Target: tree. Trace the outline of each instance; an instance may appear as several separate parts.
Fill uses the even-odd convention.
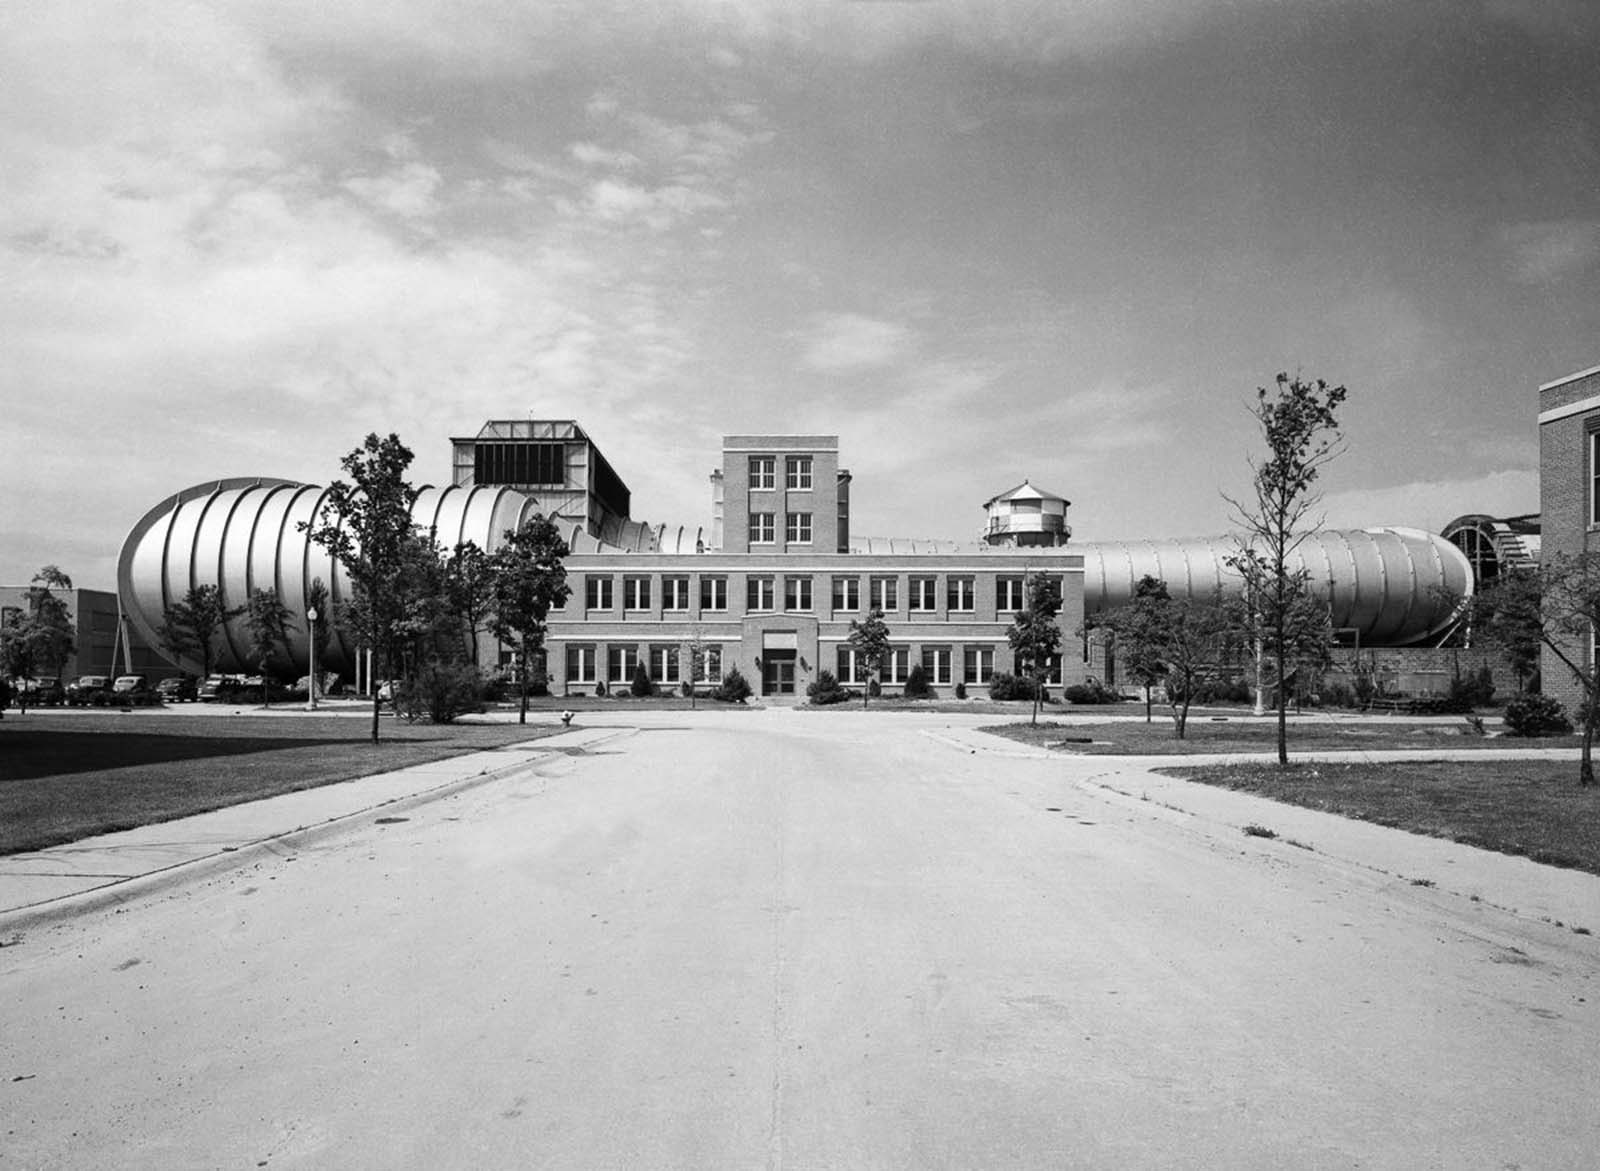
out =
[[[289,653],[288,632],[293,625],[290,621],[292,613],[280,600],[274,588],[252,590],[245,618],[246,631],[254,663],[262,678],[263,704],[270,707],[270,685],[269,668],[272,657],[278,652]]]
[[[1473,644],[1494,647],[1515,673],[1518,693],[1525,691],[1529,679],[1539,668],[1543,628],[1541,609],[1542,578],[1538,573],[1519,570],[1501,574],[1465,603],[1463,616]]]
[[[519,723],[526,723],[529,678],[534,654],[543,648],[546,622],[550,609],[564,605],[571,592],[563,562],[570,550],[557,525],[538,513],[516,530],[507,532],[493,556],[493,613],[489,625],[496,636],[518,653],[521,665]]]
[[[1591,646],[1595,631],[1600,628],[1600,551],[1576,555],[1560,554],[1542,563],[1536,571],[1521,571],[1500,576],[1490,593],[1492,608],[1489,628],[1498,620],[1516,631],[1516,637],[1524,637],[1536,619],[1540,643],[1564,669],[1578,687],[1581,705],[1580,720],[1581,741],[1579,785],[1587,788],[1595,783],[1591,749],[1600,716],[1600,670],[1584,648]]]
[[[447,587],[453,607],[459,616],[465,632],[467,660],[476,666],[479,661],[479,631],[485,628],[493,611],[494,591],[494,564],[492,558],[472,541],[457,544],[445,563]]]
[[[360,596],[360,631],[363,643],[385,656],[390,649],[390,632],[402,608],[395,585],[407,555],[406,542],[413,532],[411,509],[416,493],[404,476],[414,454],[392,433],[384,439],[369,433],[361,446],[347,454],[340,463],[352,482],[336,481],[325,491],[321,510],[312,523],[302,523],[299,527],[340,562]],[[375,744],[379,738],[381,706],[378,687],[373,686],[371,738]]]
[[[852,620],[846,642],[854,651],[859,668],[866,672],[869,679],[877,676],[891,652],[889,630],[880,607],[874,606],[863,621]],[[870,688],[863,686],[863,706],[867,707]]]
[[[1171,599],[1166,582],[1150,575],[1145,575],[1136,583],[1132,599],[1128,604],[1100,617],[1097,624],[1111,631],[1119,658],[1128,674],[1144,690],[1147,724],[1152,721],[1153,690],[1166,674],[1164,646]]]
[[[215,585],[192,586],[180,600],[167,607],[158,634],[163,645],[175,659],[198,656],[202,665],[202,678],[211,676],[216,637],[230,620],[246,612],[247,606],[228,608],[220,588]]]
[[[1241,529],[1238,552],[1228,562],[1244,578],[1261,653],[1271,665],[1276,686],[1281,687],[1291,673],[1289,663],[1297,655],[1296,606],[1308,591],[1308,572],[1293,566],[1297,549],[1321,524],[1311,515],[1322,499],[1314,487],[1322,469],[1344,449],[1336,412],[1348,395],[1344,386],[1331,387],[1324,381],[1307,382],[1280,372],[1273,389],[1259,388],[1252,412],[1268,448],[1266,458],[1251,458],[1252,498],[1244,501],[1225,496]],[[1287,706],[1278,703],[1277,746],[1279,765],[1287,765]]]
[[[75,629],[67,602],[53,591],[73,589],[71,579],[54,564],[44,566],[33,577],[28,590],[26,611],[15,615],[0,628],[0,660],[6,673],[20,679],[30,678],[42,672],[53,674],[58,681],[67,660],[75,650]]]
[[[1037,724],[1043,692],[1045,674],[1052,656],[1059,651],[1062,635],[1055,618],[1063,605],[1059,582],[1040,571],[1029,575],[1025,584],[1026,607],[1017,613],[1006,635],[1016,658],[1018,671],[1026,669],[1032,678],[1034,691],[1031,723]]]
[[[1184,739],[1192,699],[1200,685],[1215,672],[1218,666],[1229,659],[1238,634],[1238,617],[1219,599],[1204,600],[1185,597],[1166,602],[1162,625],[1160,653],[1176,738]]]

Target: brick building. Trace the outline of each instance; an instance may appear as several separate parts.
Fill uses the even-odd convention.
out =
[[[1539,418],[1541,501],[1541,557],[1547,560],[1563,555],[1573,556],[1600,549],[1597,532],[1600,528],[1600,367],[1594,367],[1539,386]],[[1545,648],[1541,667],[1542,690],[1573,711],[1581,704],[1582,695],[1578,684],[1553,652]],[[1566,651],[1586,667],[1592,667],[1595,657],[1594,636],[1576,639]]]
[[[581,538],[565,563],[573,595],[549,620],[546,654],[552,689],[559,694],[627,685],[641,661],[656,684],[671,687],[689,679],[692,648],[699,644],[711,683],[735,665],[761,695],[801,694],[826,669],[850,686],[869,681],[847,642],[851,625],[875,607],[882,608],[894,648],[880,680],[888,692],[898,691],[918,663],[935,689],[986,685],[995,672],[1016,670],[1006,633],[1023,602],[1026,576],[1043,571],[1060,585],[1064,605],[1058,618],[1069,653],[1050,664],[1049,680],[1070,685],[1085,677],[1082,655],[1070,651],[1083,615],[1083,557],[1065,547],[1065,500],[1045,494],[1060,521],[1049,544],[1023,545],[1012,539],[1014,526],[991,526],[992,543],[930,551],[851,552],[848,472],[840,468],[837,436],[726,436],[721,467],[712,477],[714,518],[711,538],[631,552],[587,548]]]

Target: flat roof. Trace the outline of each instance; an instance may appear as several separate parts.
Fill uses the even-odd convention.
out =
[[[1539,392],[1548,390],[1600,373],[1600,364],[1593,367],[1565,376],[1539,386]]]

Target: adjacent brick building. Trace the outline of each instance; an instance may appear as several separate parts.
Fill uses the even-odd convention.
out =
[[[1600,398],[1600,367],[1594,367],[1545,384],[1539,387],[1539,418],[1541,501],[1541,558],[1547,560],[1563,555],[1574,556],[1600,548]],[[1581,705],[1582,691],[1558,657],[1546,647],[1541,667],[1542,689],[1572,711]],[[1595,661],[1595,639],[1573,639],[1565,651],[1589,669]]]

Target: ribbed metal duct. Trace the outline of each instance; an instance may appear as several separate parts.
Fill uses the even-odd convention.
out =
[[[276,479],[251,478],[214,481],[174,494],[149,511],[133,528],[123,544],[118,565],[118,590],[124,612],[151,646],[160,646],[159,631],[167,607],[198,585],[219,585],[229,606],[244,606],[252,590],[273,588],[300,626],[289,634],[295,671],[303,671],[309,661],[308,635],[302,620],[310,584],[319,577],[329,587],[331,602],[348,600],[353,592],[342,568],[298,526],[317,522],[326,496],[325,488]],[[443,548],[469,540],[488,551],[499,546],[503,532],[515,529],[538,510],[535,501],[523,494],[504,487],[423,487],[414,502],[412,516],[420,527],[433,529]],[[246,627],[242,616],[228,623],[216,649],[215,669],[239,672],[251,667]],[[349,669],[354,651],[333,631],[323,660],[326,669]],[[183,663],[191,672],[202,669],[199,660]]]
[[[1327,530],[1308,536],[1294,555],[1293,566],[1307,571],[1313,592],[1330,602],[1334,628],[1355,631],[1362,646],[1403,646],[1429,643],[1444,635],[1454,623],[1456,607],[1452,600],[1468,598],[1475,590],[1471,565],[1458,548],[1441,536],[1414,529],[1385,527],[1357,530]],[[1137,582],[1147,574],[1165,581],[1174,596],[1238,598],[1243,592],[1242,578],[1226,563],[1238,548],[1229,537],[1165,541],[1084,543],[1069,546],[1085,559],[1085,613],[1090,614],[1129,602]]]

